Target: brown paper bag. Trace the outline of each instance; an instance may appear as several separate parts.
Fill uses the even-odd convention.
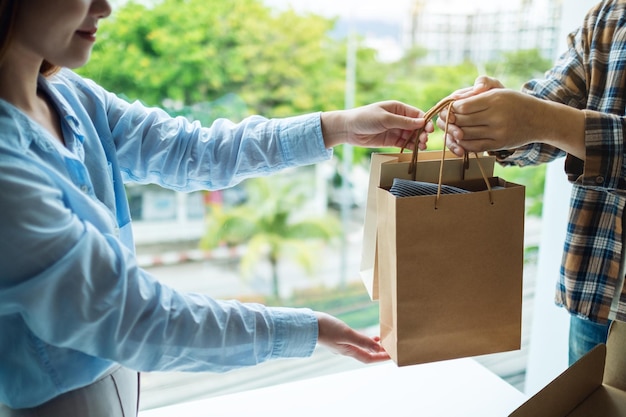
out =
[[[394,178],[411,179],[410,165],[413,155],[409,153],[374,153],[371,157],[371,163],[364,225],[360,273],[361,278],[372,300],[378,299],[378,287],[377,256],[376,252],[377,226],[376,192],[379,187],[391,187]],[[493,176],[495,157],[487,155],[479,155],[480,162],[473,158],[466,159],[458,157],[447,150],[442,175],[444,183],[466,179],[472,179],[483,178],[480,170],[481,166],[488,177]],[[417,155],[417,167],[415,180],[437,183],[441,165],[442,151],[420,151]]]
[[[396,363],[401,366],[520,349],[521,329],[524,210],[524,187],[498,178],[490,178],[445,183],[473,191],[465,194],[435,195],[396,198],[385,186],[376,189],[378,240],[377,238],[380,322],[382,344]],[[492,190],[486,188],[487,179]]]

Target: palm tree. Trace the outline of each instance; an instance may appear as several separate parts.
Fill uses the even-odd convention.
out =
[[[212,249],[221,245],[233,246],[246,245],[246,250],[241,260],[241,270],[245,276],[263,259],[268,260],[271,268],[272,295],[276,300],[280,300],[278,269],[279,261],[290,255],[310,274],[315,264],[315,254],[320,251],[314,250],[312,244],[322,242],[327,243],[342,233],[338,218],[329,215],[318,217],[301,217],[302,208],[310,198],[310,186],[287,176],[273,176],[253,179],[246,181],[247,199],[245,203],[231,208],[217,207],[211,214],[208,220],[207,230],[200,243],[201,248]]]

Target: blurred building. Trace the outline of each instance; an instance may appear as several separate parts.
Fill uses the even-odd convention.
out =
[[[136,243],[140,245],[152,244],[168,241],[172,242],[193,240],[201,237],[204,231],[204,213],[210,194],[205,192],[185,193],[180,193],[164,189],[155,185],[128,185],[127,190]]]
[[[502,2],[491,7],[472,7],[473,2],[464,2],[464,7],[456,7],[453,3],[430,0],[413,0],[412,7],[404,41],[406,48],[424,48],[428,53],[422,62],[426,64],[439,65],[455,65],[468,60],[478,65],[498,59],[503,52],[527,49],[539,49],[544,57],[551,58],[556,56],[559,43],[559,26],[562,4],[562,0],[524,0],[516,2]]]

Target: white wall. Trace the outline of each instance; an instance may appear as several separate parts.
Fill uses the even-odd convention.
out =
[[[526,394],[531,395],[535,393],[567,368],[568,347],[569,315],[564,309],[556,307],[554,303],[555,286],[558,278],[569,208],[569,199],[571,188],[564,173],[564,160],[559,160],[548,165],[544,198],[544,209],[542,221],[542,235],[539,253],[537,283],[533,316],[525,390]],[[563,9],[560,33],[561,44],[560,51],[566,50],[566,35],[580,25],[585,14],[598,0],[563,0]]]

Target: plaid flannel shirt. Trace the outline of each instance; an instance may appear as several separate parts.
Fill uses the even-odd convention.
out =
[[[510,156],[499,161],[504,165],[533,165],[566,156],[565,171],[573,185],[564,251],[555,301],[571,313],[604,324],[608,319],[626,321],[626,298],[622,265],[624,256],[622,247],[624,239],[623,220],[626,201],[626,175],[624,142],[626,107],[626,0],[602,1],[588,12],[582,26],[568,36],[568,49],[543,79],[530,81],[523,87],[523,91],[534,96],[580,109],[585,112],[585,134],[586,158],[584,162],[553,147],[540,144],[529,145],[518,149]]]

